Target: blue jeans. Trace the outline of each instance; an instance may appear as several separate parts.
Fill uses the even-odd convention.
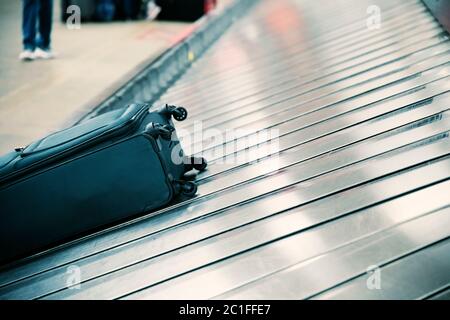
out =
[[[46,50],[50,50],[51,38],[52,18],[53,4],[53,0],[22,0],[23,10],[22,26],[23,42],[24,49],[33,51],[37,47]]]

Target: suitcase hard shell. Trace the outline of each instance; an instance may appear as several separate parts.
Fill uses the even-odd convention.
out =
[[[193,169],[204,170],[207,161],[185,157],[176,137],[171,118],[184,120],[188,114],[184,108],[165,106],[155,112],[149,112],[149,105],[133,104],[124,109],[107,113],[78,125],[50,135],[27,146],[0,157],[0,263],[4,263],[66,241],[85,233],[167,205],[179,193],[191,196],[196,193],[196,184],[183,180],[184,173]],[[174,149],[184,161],[172,161]]]

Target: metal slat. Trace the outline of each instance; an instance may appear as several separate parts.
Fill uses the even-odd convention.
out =
[[[342,278],[350,277],[356,273],[365,273],[368,267],[376,264],[380,261],[389,260],[418,249],[437,241],[448,235],[449,226],[441,223],[450,221],[450,208],[445,210],[416,218],[359,239],[355,241],[317,255],[313,255],[294,266],[289,266],[293,259],[283,260],[282,254],[289,254],[289,251],[299,251],[300,246],[294,247],[294,243],[288,252],[255,253],[255,257],[246,257],[238,258],[231,262],[224,262],[187,275],[129,296],[128,299],[163,299],[172,298],[207,299],[213,297],[217,299],[301,299],[323,288],[327,288],[337,283]],[[393,214],[400,211],[393,211],[397,209],[407,211],[408,203],[397,201],[392,202],[369,209],[360,213],[371,216],[382,215],[389,211]],[[436,187],[431,194],[426,190],[404,197],[415,201],[415,197],[439,195],[444,205],[449,203],[448,199],[444,200],[444,194]],[[227,293],[220,292],[226,287],[203,286],[202,283],[213,283],[219,279],[227,279],[226,289],[235,288]],[[252,274],[237,275],[237,269],[244,265],[258,269]],[[279,257],[280,262],[271,265],[266,262],[268,253]],[[269,273],[283,265],[290,267],[274,274]],[[263,279],[257,279],[261,274],[270,274]],[[354,226],[367,222],[361,219]],[[293,256],[305,256],[300,253],[292,253]],[[450,191],[448,181],[445,191]],[[373,220],[368,223],[376,224],[376,217]],[[250,284],[244,285],[248,280],[253,280]],[[425,205],[422,210],[429,210]]]
[[[324,48],[330,51],[330,58],[340,58],[341,62],[348,61],[351,56],[349,46],[353,44],[352,51],[359,50],[359,55],[353,55],[353,58],[360,57],[364,54],[370,53],[376,49],[387,48],[388,45],[395,45],[398,40],[403,39],[402,35],[397,33],[387,34],[383,32],[374,31],[368,35],[362,23],[359,29],[362,38],[357,41],[350,37],[348,43],[344,38],[340,37],[318,44],[315,38],[315,44],[310,48],[304,46],[305,40],[301,39],[300,45],[297,52],[289,52],[289,56],[283,55],[283,57],[277,56],[271,57],[271,51],[263,50],[257,52],[265,52],[265,57],[272,61],[264,61],[266,65],[261,65],[262,70],[266,70],[271,71],[271,77],[277,77],[277,73],[275,68],[280,68],[284,70],[291,65],[300,65],[307,66],[307,62],[316,64],[318,69],[323,67],[317,61],[317,54],[323,52]],[[234,80],[243,77],[260,74],[262,72],[258,68],[260,62],[252,56],[251,63],[244,66],[245,70],[242,70],[238,73],[235,71],[224,79],[224,73],[219,73],[214,77],[218,80]],[[201,76],[190,86],[194,86],[200,93],[211,86],[217,85],[220,86],[229,85],[228,83],[212,82],[207,78]],[[192,92],[192,88],[175,96],[169,92],[167,98],[181,99]],[[431,20],[424,14],[422,19],[418,19],[418,26]],[[401,23],[396,22],[398,29],[408,32]],[[423,8],[415,9],[416,14],[423,12]],[[403,18],[393,16],[392,22]],[[388,26],[391,21],[390,16],[386,17]],[[252,76],[254,81],[260,81],[259,77]],[[393,40],[379,44],[384,40],[392,39]],[[364,49],[371,44],[371,50]],[[321,59],[323,63],[328,64],[328,61]],[[341,59],[342,54],[348,58]],[[344,50],[339,51],[336,45]],[[189,78],[189,74],[192,74],[193,68],[186,78]],[[378,41],[371,40],[375,37]],[[306,57],[309,61],[304,61]],[[176,83],[174,88],[178,88]]]
[[[283,54],[283,60],[290,57],[295,54],[302,54],[303,50],[312,48],[323,49],[329,46],[338,45],[348,40],[352,41],[354,37],[358,38],[363,32],[367,38],[366,21],[366,17],[362,18],[358,16],[354,23],[346,23],[344,28],[337,28],[333,23],[333,30],[316,34],[313,39],[299,38],[295,33],[287,48],[289,55]],[[207,56],[202,59],[202,63],[211,63],[213,68],[204,69],[198,64],[194,64],[191,72],[182,79],[195,81],[195,85],[201,87],[202,81],[206,81],[211,77],[222,76],[226,72],[234,73],[238,71],[242,73],[253,72],[253,68],[243,63],[230,68],[215,64],[214,55],[213,58]],[[395,18],[403,14],[407,15],[411,12],[423,11],[425,9],[413,2],[409,3],[401,3],[389,10],[385,10],[384,14],[384,18],[389,22],[391,18]],[[266,50],[262,49],[252,53],[252,62],[259,63],[265,68],[267,67],[267,59],[280,58],[280,52]],[[169,91],[167,97],[179,98],[181,96],[173,96],[174,93],[179,95],[189,93],[191,84],[177,82]],[[268,41],[276,39],[279,35],[275,35],[266,32],[258,37],[258,41]],[[221,47],[221,53],[228,54],[227,50],[233,52],[223,45]],[[244,26],[236,25],[234,29],[246,28]],[[228,47],[234,48],[234,41]],[[284,64],[278,60],[275,64]],[[315,30],[308,29],[309,33]],[[373,34],[378,34],[376,29]],[[267,39],[268,34],[271,39]],[[225,71],[223,68],[229,68]]]
[[[294,109],[271,117],[261,125],[258,122],[252,125],[248,125],[242,132],[237,132],[233,137],[225,137],[219,141],[207,141],[189,146],[186,149],[198,154],[202,152],[206,156],[215,156],[207,153],[213,152],[216,146],[220,148],[226,143],[230,142],[234,142],[238,145],[241,138],[247,139],[262,130],[275,129],[279,130],[279,137],[294,131],[303,129],[316,124],[320,122],[325,121],[354,110],[377,108],[385,104],[390,104],[392,99],[408,95],[412,98],[417,98],[414,94],[422,89],[431,90],[435,88],[444,92],[446,87],[440,83],[445,82],[445,75],[450,69],[446,66],[422,74],[418,77],[410,79],[388,87],[381,90],[377,90],[364,96],[345,103],[336,104],[331,108],[321,108],[317,110],[310,110],[302,115],[299,109]],[[261,137],[256,143],[262,143]],[[438,82],[439,79],[443,79],[442,82]],[[207,140],[207,135],[203,137]],[[238,149],[233,150],[238,152]],[[404,103],[403,101],[398,103]]]
[[[297,117],[287,118],[274,116],[268,128],[275,128],[279,131],[272,134],[272,139],[281,138],[288,134],[302,134],[302,132],[313,131],[313,125],[326,126],[324,121],[331,120],[327,123],[339,122],[339,115],[344,115],[352,110],[367,109],[374,109],[389,110],[383,108],[389,108],[397,97],[399,106],[410,101],[413,103],[412,99],[417,98],[417,101],[421,101],[420,94],[422,90],[426,98],[428,89],[446,91],[446,79],[432,83],[436,78],[425,77],[418,79],[414,79],[410,82],[405,83],[398,87],[391,88],[387,91],[383,92],[375,92],[371,95],[366,96],[368,104],[346,103],[329,108],[320,109],[316,112],[310,112],[304,115]],[[253,127],[249,127],[243,134],[237,134],[238,139],[234,140],[233,137],[227,139],[226,143],[232,143],[234,148],[230,151],[218,141],[211,143],[205,147],[204,155],[207,156],[211,163],[218,157],[230,155],[234,158],[238,158],[240,150],[245,152],[245,149],[265,142],[268,138],[263,135],[260,137],[256,136],[257,139],[250,139],[257,131]],[[339,131],[338,128],[343,128],[352,126],[352,122],[345,126],[341,126],[336,129],[332,126],[325,132],[332,133]],[[200,180],[207,176],[215,174],[213,169],[199,176]],[[203,146],[199,146],[192,150],[198,150]],[[315,138],[321,136],[314,133]],[[440,70],[447,72],[447,68]],[[218,156],[218,151],[223,151]],[[227,162],[225,157],[222,162]],[[405,98],[409,93],[410,97]],[[439,74],[437,74],[437,79],[439,79]],[[314,137],[308,137],[310,140]],[[243,145],[240,141],[244,141]]]
[[[260,121],[273,115],[295,108],[299,108],[311,110],[329,107],[340,102],[345,102],[370,92],[375,89],[395,83],[426,71],[438,66],[448,64],[449,58],[448,52],[434,56],[428,56],[408,59],[410,63],[401,65],[397,69],[373,74],[372,80],[364,80],[349,87],[345,87],[333,86],[333,90],[322,90],[309,94],[309,99],[306,99],[304,95],[295,95],[282,98],[278,97],[266,100],[264,103],[257,103],[244,107],[226,109],[210,117],[207,116],[193,119],[189,122],[190,126],[180,126],[186,132],[190,132],[191,137],[197,135],[194,121],[204,121],[201,130],[206,130],[210,128],[224,130],[231,128],[237,128],[245,126],[256,121]],[[308,112],[302,110],[303,114]]]
[[[325,68],[318,66],[314,67],[310,65],[305,69],[287,65],[287,71],[277,70],[273,80],[269,82],[265,76],[266,82],[256,82],[253,76],[249,80],[250,86],[235,79],[231,82],[236,88],[210,85],[205,93],[196,92],[197,101],[189,101],[185,98],[179,98],[180,104],[189,106],[190,116],[193,117],[206,111],[200,106],[206,104],[211,105],[211,110],[218,110],[230,104],[244,106],[250,103],[257,102],[274,95],[291,91],[296,88],[301,92],[305,93],[314,90],[322,84],[322,86],[366,72],[379,66],[405,58],[409,54],[445,41],[438,28],[435,26],[422,31],[420,27],[413,33],[409,31],[411,38],[407,38],[408,32],[402,33],[406,38],[399,40],[394,49],[390,45],[374,50],[370,48],[363,54],[353,52],[344,61],[331,64]],[[231,92],[228,96],[221,98],[223,92]],[[301,79],[297,76],[302,73]]]
[[[380,56],[375,59],[366,55],[362,56],[368,59],[358,59],[364,61],[369,60],[369,62],[362,63],[356,59],[352,59],[353,64],[349,66],[347,63],[325,70],[319,73],[315,71],[311,73],[306,73],[301,79],[296,75],[291,76],[286,80],[279,82],[272,83],[270,88],[262,86],[252,91],[247,91],[247,96],[241,97],[234,95],[234,92],[230,92],[231,101],[223,101],[223,104],[211,101],[201,95],[200,99],[206,104],[211,106],[209,110],[215,113],[226,106],[227,109],[233,105],[243,107],[255,102],[262,103],[269,98],[273,99],[277,96],[288,94],[297,88],[298,94],[312,94],[312,92],[343,80],[349,81],[352,77],[364,75],[364,72],[369,72],[389,63],[393,63],[406,58],[415,52],[419,52],[446,40],[439,36],[435,36],[435,31],[432,30],[422,34],[428,38],[423,39],[420,44],[410,45],[400,48],[394,52],[394,57],[382,51]],[[196,111],[191,111],[190,116],[196,119]],[[200,109],[197,113],[209,113]],[[194,104],[184,104],[187,105],[202,105],[199,103]],[[305,73],[301,70],[296,73]],[[421,38],[419,33],[416,37]],[[221,95],[216,95],[218,99]],[[429,36],[433,37],[428,40]],[[345,67],[342,70],[341,66]]]
[[[70,298],[88,298],[94,296],[98,296],[111,298],[118,294],[144,288],[145,286],[160,283],[151,281],[156,278],[160,278],[162,274],[183,274],[179,272],[182,266],[197,264],[199,259],[206,261],[212,261],[225,250],[231,253],[243,246],[243,241],[254,244],[271,240],[276,235],[276,231],[283,232],[287,228],[293,231],[295,227],[291,229],[291,224],[298,219],[288,219],[288,224],[280,224],[278,229],[270,227],[276,222],[272,219],[258,228],[259,225],[246,227],[246,232],[241,231],[208,240],[209,248],[204,244],[195,246],[190,250],[197,250],[189,254],[190,260],[185,260],[188,253],[186,249],[178,254],[173,253],[153,261],[149,261],[146,268],[140,268],[136,270],[123,272],[119,275],[115,275],[114,279],[122,284],[121,286],[114,285],[114,281],[110,276],[98,281],[96,286],[87,288],[82,293],[66,292],[49,298],[57,298],[66,297],[76,294]],[[298,261],[300,256],[327,251],[326,246],[337,246],[341,241],[334,233],[341,230],[340,236],[348,240],[358,238],[357,234],[371,233],[376,231],[376,223],[365,223],[357,217],[350,216],[349,219],[355,219],[359,229],[353,223],[345,223],[347,219],[339,219],[336,223],[342,225],[342,230],[333,225],[329,229],[325,227],[318,227],[320,233],[326,233],[319,236],[313,231],[280,240],[269,246],[265,255],[261,257],[254,253],[248,254],[241,252],[239,256],[250,258],[238,268],[243,270],[240,276],[253,278],[256,274],[254,263],[260,261],[263,266],[265,261],[269,267],[278,264],[285,266],[293,261]],[[416,211],[401,211],[398,219]],[[394,222],[390,216],[385,222],[389,226]],[[220,245],[221,253],[211,247]],[[370,215],[364,214],[362,219],[369,219]],[[208,282],[213,285],[218,282]],[[224,286],[218,286],[219,291]],[[246,271],[241,267],[247,266]],[[296,248],[304,248],[305,250],[300,250]],[[278,255],[282,255],[278,258],[274,258]],[[326,235],[329,231],[331,234]]]
[[[433,106],[437,107],[442,112],[450,98],[450,94],[436,96],[432,94],[448,90],[448,77],[431,85],[426,90],[416,92],[410,96],[405,96],[376,105],[371,105],[369,108],[346,114],[340,117],[334,117],[328,121],[322,122],[313,117],[296,121],[290,130],[291,123],[280,128],[280,133],[271,139],[251,141],[247,142],[245,146],[241,146],[237,142],[235,150],[240,146],[239,152],[226,152],[226,145],[219,149],[204,153],[210,160],[211,165],[208,171],[199,175],[198,181],[202,181],[237,168],[241,168],[245,165],[252,164],[252,161],[259,160],[269,156],[281,156],[283,151],[309,147],[311,144],[326,143],[327,149],[323,148],[321,152],[327,152],[346,145],[346,141],[350,142],[360,141],[354,138],[364,139],[364,134],[354,136],[354,132],[358,131],[364,132],[366,127],[376,127],[375,123],[384,120],[390,116],[402,120],[409,116],[414,117],[414,111],[411,115],[396,116],[392,114],[408,110],[429,104],[434,100]],[[311,124],[316,122],[315,126],[307,126],[308,120],[312,120]],[[347,133],[351,135],[350,139],[344,139]],[[426,94],[429,88],[432,95]],[[398,125],[402,125],[405,121],[400,121]],[[395,128],[395,124],[391,124],[390,128]],[[298,130],[294,128],[298,124]],[[437,88],[435,92],[432,88]],[[220,156],[225,153],[224,157]]]
[[[236,246],[245,250],[249,250],[249,241],[270,241],[265,234],[257,232],[248,237],[242,231],[225,238],[227,242],[215,244],[215,237],[205,243],[194,244],[190,250],[185,248],[179,252],[170,252],[156,259],[146,260],[132,266],[87,282],[83,284],[83,291],[78,293],[71,290],[65,290],[49,297],[54,298],[91,298],[95,296],[108,299],[115,298],[130,291],[137,290],[172,277],[224,258],[232,254],[237,254]],[[347,188],[353,185],[362,183],[365,179],[369,180],[389,173],[397,167],[404,168],[415,163],[419,163],[432,157],[448,154],[450,146],[446,140],[421,147],[376,161],[372,160],[366,166],[352,167],[349,173],[344,178],[343,173],[331,175],[327,184],[310,182],[307,189],[297,196],[304,204],[317,198],[316,192],[322,195],[318,198],[338,191],[343,187],[337,187],[343,183]],[[201,210],[209,212],[220,209],[209,203],[207,207],[193,209],[194,215],[205,215]],[[252,210],[248,206],[247,211]],[[190,211],[182,210],[186,213]]]
[[[358,42],[344,43],[338,42],[344,48],[340,51],[333,47],[328,50],[331,61],[319,59],[316,52],[302,51],[300,54],[284,57],[282,62],[278,59],[273,61],[269,61],[269,65],[263,68],[259,69],[257,63],[252,60],[252,67],[251,71],[240,74],[226,76],[222,75],[217,77],[217,81],[212,82],[204,80],[205,84],[201,85],[201,79],[195,84],[198,89],[194,92],[185,92],[179,96],[169,95],[166,98],[177,99],[183,99],[196,96],[200,94],[208,93],[215,88],[230,89],[237,87],[236,81],[240,84],[246,84],[250,85],[250,81],[253,86],[271,83],[267,77],[260,77],[261,73],[266,72],[270,74],[275,80],[272,84],[273,88],[278,84],[286,72],[293,71],[313,71],[314,67],[318,71],[338,65],[351,62],[351,59],[363,59],[363,55],[374,54],[377,50],[388,49],[391,45],[393,50],[400,42],[405,40],[410,31],[404,28],[402,23],[397,22],[397,28],[404,32],[405,35],[395,34],[381,34],[376,37],[371,36]],[[437,24],[423,14],[422,18],[416,17],[418,21],[417,25],[421,32],[425,32]],[[193,106],[194,110],[198,109],[201,106]],[[231,98],[235,93],[233,89]],[[239,87],[236,93],[240,93]],[[410,17],[411,20],[415,17]]]
[[[314,299],[351,299],[356,297],[359,299],[420,299],[427,294],[443,287],[447,287],[450,282],[450,245],[450,240],[448,237],[442,241],[382,267],[380,271],[381,279],[381,285],[380,289],[368,290],[367,285],[367,276],[361,276],[356,279],[314,297]],[[450,216],[448,210],[443,221],[447,228],[450,224],[448,220]]]
[[[344,53],[339,52],[336,48],[329,49],[331,60],[319,61],[314,56],[314,52],[306,54],[302,57],[298,55],[293,55],[292,59],[283,59],[282,63],[271,64],[263,70],[268,73],[273,73],[273,82],[266,77],[257,77],[261,71],[252,66],[252,72],[247,72],[242,75],[230,75],[230,77],[219,77],[217,82],[208,83],[194,92],[187,92],[182,95],[177,96],[171,95],[165,98],[176,100],[181,103],[189,105],[191,114],[198,112],[202,108],[196,103],[203,102],[215,103],[213,107],[219,107],[230,102],[230,98],[237,101],[241,98],[240,93],[248,94],[254,88],[262,91],[262,84],[266,88],[271,89],[276,88],[282,84],[287,82],[286,73],[291,75],[290,79],[295,75],[295,71],[301,72],[302,78],[314,71],[322,71],[332,67],[334,68],[341,64],[349,63],[358,58],[362,60],[365,56],[378,50],[386,49],[394,47],[406,39],[410,35],[412,30],[409,28],[405,28],[405,25],[421,17],[416,14],[410,17],[410,21],[401,20],[396,23],[396,27],[402,34],[397,34],[387,35],[383,33],[378,37],[370,41],[364,38],[354,44],[350,43],[348,44],[339,42],[342,47],[345,48]],[[416,31],[418,36],[432,30],[437,24],[429,17],[422,13],[421,18],[418,22]],[[221,91],[229,91],[231,95],[223,100],[218,99],[217,94]],[[215,96],[215,102],[207,99]],[[199,101],[199,93],[204,100]],[[351,52],[348,47],[353,45]],[[440,28],[438,33],[442,33]],[[232,80],[231,82],[225,80]]]
[[[395,146],[392,150],[414,142],[429,135],[436,135],[450,128],[449,123],[445,124],[442,122],[437,123],[434,130],[428,127],[412,130],[399,135],[383,139],[386,136],[390,136],[394,133],[385,129],[393,129],[382,125],[383,124],[374,122],[373,131],[362,128],[357,128],[353,131],[349,132],[349,136],[356,133],[360,135],[361,140],[352,141],[350,146],[343,150],[334,154],[330,151],[337,149],[347,142],[344,134],[341,141],[334,139],[339,145],[328,144],[324,141],[319,141],[318,144],[325,151],[321,152],[312,146],[310,148],[302,147],[292,150],[283,155],[262,161],[255,165],[235,170],[224,177],[218,182],[218,180],[211,180],[199,186],[199,197],[208,196],[214,192],[216,197],[218,192],[236,185],[261,178],[266,175],[274,174],[279,170],[285,170],[292,166],[308,160],[314,161],[314,164],[308,163],[303,164],[307,169],[303,174],[320,175],[344,166],[349,166],[355,164],[366,157],[374,156],[383,152],[388,151],[391,146]],[[420,125],[424,121],[419,121],[408,126],[412,128],[416,125]],[[315,158],[327,153],[327,158]],[[446,112],[443,116],[448,120],[449,114]],[[374,135],[375,139],[363,139]],[[387,132],[379,137],[379,132]],[[323,165],[321,163],[329,163],[329,166]],[[352,143],[358,143],[354,147]],[[403,127],[398,130],[405,130]],[[358,132],[359,129],[364,132]]]

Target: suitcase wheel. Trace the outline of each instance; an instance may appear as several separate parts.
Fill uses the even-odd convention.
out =
[[[163,108],[163,113],[169,116],[173,116],[174,119],[178,121],[183,121],[187,118],[188,114],[187,110],[183,107],[179,107],[171,105],[166,105],[164,109]]]
[[[183,120],[187,119],[188,114],[187,110],[183,107],[176,107],[178,108],[174,109],[172,114],[175,120],[180,121],[185,121]]]
[[[177,181],[177,186],[180,193],[186,196],[192,197],[193,196],[197,193],[198,188],[196,183],[189,181]]]

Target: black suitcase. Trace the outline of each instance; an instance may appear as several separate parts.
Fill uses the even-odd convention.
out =
[[[0,157],[0,262],[6,262],[42,250],[84,234],[131,217],[151,211],[166,205],[177,195],[193,196],[197,189],[194,182],[183,180],[184,174],[193,169],[204,170],[207,164],[204,159],[185,156],[175,132],[171,118],[181,121],[188,117],[185,109],[167,105],[151,113],[147,104],[133,104],[124,109],[107,113],[70,128],[50,135],[23,148],[18,148],[13,152]]]

